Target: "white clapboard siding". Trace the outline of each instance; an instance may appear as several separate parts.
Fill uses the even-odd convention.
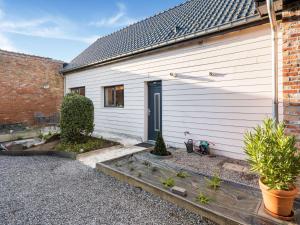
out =
[[[205,139],[215,144],[211,147],[215,153],[236,158],[244,158],[243,147],[243,136],[245,131],[250,130],[258,124],[265,118],[272,115],[272,84],[271,41],[269,25],[267,24],[204,40],[202,44],[195,44],[170,50],[162,51],[152,54],[118,62],[92,69],[76,72],[66,75],[66,89],[81,86],[86,86],[86,96],[93,100],[95,107],[95,130],[99,133],[103,132],[134,137],[138,140],[147,140],[147,123],[145,102],[146,94],[146,82],[156,80],[162,80],[162,117],[163,135],[167,144],[176,147],[184,147],[185,136],[184,132],[189,131],[194,139]],[[103,92],[104,86],[123,84],[125,89],[124,94],[125,108],[104,108]],[[169,73],[175,73],[177,77],[171,77]],[[282,117],[282,102],[279,109]],[[283,65],[279,65],[280,71]],[[280,92],[282,89],[280,80]]]

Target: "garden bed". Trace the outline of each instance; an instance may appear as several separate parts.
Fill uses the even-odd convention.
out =
[[[84,141],[74,144],[69,144],[62,143],[58,134],[54,134],[52,135],[46,135],[45,139],[40,139],[43,137],[32,139],[28,139],[10,142],[4,143],[4,145],[8,147],[8,151],[22,151],[26,152],[31,151],[29,152],[40,151],[54,151],[65,152],[82,153],[113,146],[119,144],[102,138],[88,137],[84,137]]]
[[[198,173],[210,176],[212,176],[216,173],[219,174],[222,179],[246,185],[253,187],[258,188],[258,175],[250,172],[250,168],[247,162],[242,160],[238,160],[222,156],[214,155],[204,155],[202,156],[195,153],[189,153],[184,149],[171,149],[170,152],[172,152],[173,157],[169,159],[164,159],[163,162],[170,166],[176,166]],[[238,167],[243,168],[243,170],[233,170],[225,166],[228,165],[235,165]]]
[[[99,149],[111,147],[115,145],[118,145],[118,143],[101,138],[91,137],[85,137],[85,140],[86,141],[73,144],[71,143],[65,143],[59,142],[54,148],[55,150],[62,151],[71,152],[82,153],[91,151]]]
[[[227,181],[222,182],[220,188],[214,189],[208,186],[209,182],[212,178],[208,176],[201,175],[189,170],[181,170],[180,167],[172,167],[164,163],[164,160],[156,160],[149,156],[149,152],[143,152],[128,156],[97,164],[97,169],[105,173],[116,177],[135,186],[138,186],[163,198],[202,215],[220,224],[285,224],[269,218],[261,212],[261,192],[255,188]],[[187,190],[187,197],[182,197],[171,193],[169,185],[174,185]],[[295,207],[300,208],[299,202],[296,200]],[[178,176],[179,172],[184,173],[184,178]]]

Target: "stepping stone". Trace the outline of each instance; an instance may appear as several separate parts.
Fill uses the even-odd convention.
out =
[[[227,170],[230,170],[243,173],[249,173],[249,171],[247,167],[232,163],[224,163],[223,168]]]
[[[187,196],[187,192],[186,189],[176,186],[174,186],[171,188],[171,192],[175,194],[179,195],[183,197],[186,197]]]

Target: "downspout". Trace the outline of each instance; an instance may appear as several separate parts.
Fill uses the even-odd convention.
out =
[[[66,94],[66,76],[63,75],[64,83],[64,97]]]
[[[272,43],[272,97],[273,95],[272,100],[273,101],[272,108],[272,116],[276,123],[278,123],[278,27],[276,18],[276,14],[274,8],[274,4],[273,0],[266,0],[268,13],[269,18],[271,27]]]

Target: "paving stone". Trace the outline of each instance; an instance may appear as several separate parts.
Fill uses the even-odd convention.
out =
[[[247,173],[249,172],[248,168],[244,167],[244,166],[232,163],[226,163],[228,162],[224,163],[223,168],[229,170],[235,171],[238,172]]]
[[[186,197],[187,196],[187,192],[186,189],[176,186],[175,186],[171,188],[171,192],[175,194],[179,195],[183,197]]]

